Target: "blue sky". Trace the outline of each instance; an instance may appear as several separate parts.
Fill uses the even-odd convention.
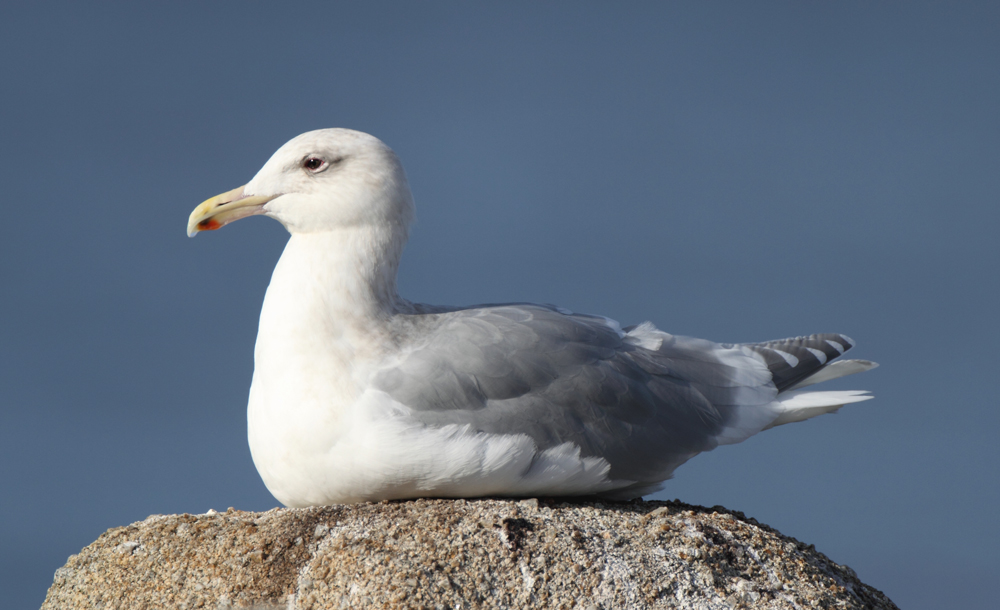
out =
[[[167,5],[42,3],[6,6],[0,24],[0,168],[4,197],[0,239],[0,463],[0,588],[11,607],[39,606],[56,568],[105,530],[154,514],[276,507],[254,470],[246,443],[245,407],[259,304],[287,235],[273,220],[253,218],[191,241],[183,234],[187,215],[197,202],[246,182],[278,146],[303,131],[338,125],[371,132],[391,145],[403,159],[417,200],[418,218],[401,270],[400,291],[413,301],[454,304],[534,300],[724,342],[758,341],[816,332],[843,332],[857,340],[856,356],[881,362],[878,370],[832,384],[834,389],[872,389],[876,399],[809,422],[785,426],[693,459],[657,497],[737,509],[816,547],[906,608],[988,607],[999,562],[996,371],[1000,160],[1000,11],[991,3],[742,3],[524,4],[418,3],[317,4],[284,8],[242,1]]]

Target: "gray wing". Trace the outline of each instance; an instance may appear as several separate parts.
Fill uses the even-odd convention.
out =
[[[767,367],[747,349],[661,333],[649,325],[620,329],[615,322],[596,316],[563,313],[552,306],[509,304],[403,316],[409,338],[399,361],[378,373],[374,385],[413,410],[414,416],[427,425],[467,424],[475,430],[493,434],[524,434],[532,438],[541,451],[570,441],[580,447],[582,457],[599,456],[609,461],[611,479],[660,482],[691,456],[715,447],[723,430],[734,424],[739,407],[771,404],[777,392]]]

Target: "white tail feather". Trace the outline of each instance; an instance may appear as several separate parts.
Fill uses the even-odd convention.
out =
[[[777,402],[781,407],[781,411],[777,418],[764,429],[769,429],[779,425],[802,421],[827,413],[835,412],[846,404],[863,401],[874,398],[865,391],[850,390],[852,391],[831,391],[809,392],[791,391],[782,393],[778,398]]]

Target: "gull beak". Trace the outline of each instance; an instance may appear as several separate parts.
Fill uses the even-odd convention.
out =
[[[263,205],[279,195],[261,196],[248,196],[243,192],[246,187],[242,186],[206,200],[195,208],[189,217],[187,228],[188,237],[194,237],[198,232],[217,229],[231,222],[248,216],[263,213]]]

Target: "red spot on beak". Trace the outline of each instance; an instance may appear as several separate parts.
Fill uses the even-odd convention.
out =
[[[217,220],[209,218],[198,223],[199,229],[204,230],[214,230],[218,229],[222,226]]]

